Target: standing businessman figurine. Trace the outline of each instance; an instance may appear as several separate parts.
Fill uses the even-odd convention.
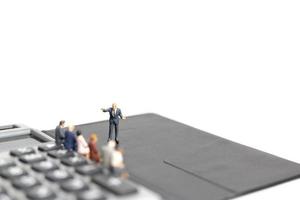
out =
[[[65,126],[65,121],[63,120],[61,120],[55,130],[55,142],[57,146],[61,147],[63,145],[64,141],[65,129],[64,124]]]
[[[119,123],[119,119],[126,119],[122,114],[121,110],[118,108],[117,107],[116,103],[113,103],[111,108],[106,109],[102,108],[101,110],[104,112],[109,112],[110,117],[109,118],[109,136],[108,141],[112,139],[112,130],[114,126],[115,132],[115,140],[118,145],[119,143],[118,137]]]

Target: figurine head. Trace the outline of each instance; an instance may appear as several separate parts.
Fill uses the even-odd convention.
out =
[[[69,125],[68,128],[69,131],[72,132],[75,130],[75,126],[73,125]]]
[[[76,133],[77,136],[83,135],[82,134],[81,130],[77,130]]]
[[[118,104],[114,103],[112,105],[113,110],[116,110],[117,109],[117,105]]]
[[[97,136],[96,133],[92,133],[89,138],[90,141],[97,142],[98,138],[97,140]]]
[[[65,123],[65,120],[62,120],[59,122],[59,126],[64,127]]]

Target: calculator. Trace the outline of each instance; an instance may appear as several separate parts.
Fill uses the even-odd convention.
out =
[[[54,139],[40,131],[21,124],[15,124],[0,127],[0,200],[74,200],[115,200],[119,199],[126,200],[136,200],[140,199],[155,200],[162,200],[161,196],[142,185],[129,179],[120,178],[113,175],[100,164],[94,162],[82,156],[75,152],[65,150],[55,145]]]

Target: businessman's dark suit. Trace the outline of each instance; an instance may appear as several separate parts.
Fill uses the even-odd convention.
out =
[[[118,107],[115,112],[112,108],[107,108],[109,109],[104,109],[103,112],[109,112],[110,117],[109,118],[109,138],[108,138],[110,141],[112,134],[112,130],[114,126],[115,129],[115,138],[116,142],[118,140],[119,120],[121,118],[123,118],[123,116],[121,111]]]

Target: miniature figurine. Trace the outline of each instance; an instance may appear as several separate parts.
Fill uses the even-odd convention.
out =
[[[115,176],[124,178],[128,178],[129,174],[127,172],[125,168],[124,157],[124,153],[123,149],[120,148],[119,145],[116,145],[115,150],[112,152],[110,162],[110,172]]]
[[[100,153],[98,152],[97,145],[97,135],[94,133],[92,133],[89,138],[89,143],[88,145],[90,150],[89,154],[89,158],[93,161],[97,162],[98,164],[100,161]]]
[[[106,145],[102,147],[103,157],[103,165],[105,168],[109,168],[110,167],[110,163],[113,151],[114,151],[116,146],[116,142],[113,140],[109,140],[107,144]]]
[[[119,118],[124,119],[126,119],[126,117],[122,115],[121,109],[117,108],[117,104],[113,102],[112,107],[111,107],[107,109],[102,108],[101,110],[104,112],[109,112],[110,117],[109,118],[109,134],[108,141],[112,139],[112,130],[114,126],[115,132],[115,140],[118,145],[119,143],[118,137],[119,123]]]
[[[62,146],[64,142],[65,126],[64,128],[65,124],[65,121],[63,120],[61,120],[55,130],[55,142],[57,146]]]
[[[89,156],[90,150],[88,145],[80,130],[78,130],[76,131],[77,139],[77,152],[81,155],[82,155],[87,158],[89,158]]]
[[[69,151],[76,151],[77,149],[77,142],[76,137],[74,133],[74,131],[75,127],[73,125],[69,125],[68,129],[65,132],[64,147]]]

